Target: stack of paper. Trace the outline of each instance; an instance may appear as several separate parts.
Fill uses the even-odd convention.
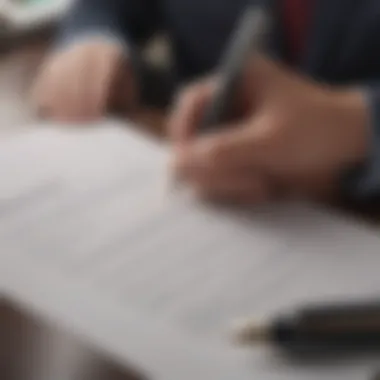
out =
[[[91,129],[66,131],[49,129],[10,139],[0,145],[0,283],[4,294],[81,336],[122,362],[132,363],[150,379],[180,380],[240,379],[367,379],[377,361],[371,358],[323,363],[293,363],[261,348],[244,350],[234,347],[229,338],[228,329],[233,319],[250,315],[266,315],[290,309],[305,302],[377,296],[380,290],[380,239],[374,231],[334,214],[303,204],[280,204],[243,210],[214,207],[200,203],[182,194],[173,195],[166,189],[168,150],[123,126],[111,122]]]

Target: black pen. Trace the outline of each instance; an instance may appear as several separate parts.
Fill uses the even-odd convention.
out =
[[[219,66],[216,71],[218,79],[217,88],[214,97],[206,110],[200,125],[200,132],[204,131],[214,127],[226,121],[230,114],[232,106],[235,101],[245,66],[251,54],[257,52],[265,41],[269,28],[269,16],[266,8],[257,6],[248,6],[243,13],[242,17],[237,24],[237,28],[232,35],[229,43]]]
[[[218,80],[214,96],[210,103],[206,109],[198,129],[200,133],[209,131],[221,125],[226,122],[232,110],[233,105],[238,94],[239,86],[245,66],[252,53],[257,52],[265,41],[269,28],[269,16],[267,8],[249,5],[244,11],[235,31],[233,32],[226,50],[216,71]],[[181,179],[175,173],[169,177],[169,189],[177,189],[181,183]]]
[[[380,349],[380,299],[373,302],[360,303],[319,305],[306,307],[292,313],[278,316],[263,323],[249,319],[238,324],[234,329],[234,340],[240,344],[250,345],[264,343],[269,343],[286,350],[311,349],[354,350]]]

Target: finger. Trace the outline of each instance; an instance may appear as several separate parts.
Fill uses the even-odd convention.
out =
[[[82,46],[78,46],[76,51],[70,53],[66,61],[61,63],[65,70],[55,76],[62,78],[53,95],[52,101],[53,105],[53,112],[55,117],[63,121],[86,121],[94,119],[100,116],[104,110],[107,97],[108,83],[111,79],[109,74],[112,70],[114,61],[109,58],[109,54],[99,54],[98,49],[92,49],[88,48],[84,50]]]
[[[92,54],[91,49],[78,50],[77,54],[73,53],[66,65],[67,79],[61,85],[60,92],[56,94],[60,97],[60,102],[56,106],[56,112],[61,120],[72,122],[75,121],[88,121],[94,119],[97,115],[95,102],[96,94],[93,90],[94,85],[100,80],[101,74],[97,68],[97,57]],[[80,45],[76,49],[83,49]]]
[[[242,123],[227,127],[230,131],[224,131],[202,137],[191,143],[181,145],[176,148],[175,153],[175,163],[174,167],[179,176],[187,176],[194,171],[207,171],[210,173],[216,171],[223,170],[223,168],[232,168],[236,169],[245,168],[254,168],[256,164],[254,151],[255,147],[255,142],[246,123]]]
[[[221,166],[213,170],[206,168],[198,168],[187,174],[187,177],[182,177],[182,181],[193,187],[199,194],[214,194],[214,197],[230,197],[240,196],[244,199],[252,199],[263,200],[267,197],[274,198],[278,198],[282,193],[282,186],[270,176],[263,172],[250,168],[233,168],[225,166]],[[257,186],[262,183],[268,188],[267,194],[262,194],[261,187]]]
[[[51,96],[52,98],[52,110],[54,117],[63,122],[71,122],[79,120],[80,118],[84,116],[82,90],[86,80],[83,74],[82,65],[80,61],[80,57],[70,57],[66,62],[62,63],[63,69],[62,71],[57,73],[53,79],[54,83],[51,87],[55,86]]]
[[[262,203],[268,201],[272,198],[274,191],[272,192],[269,183],[264,176],[262,176],[257,173],[251,173],[250,175],[230,177],[228,180],[210,181],[209,178],[204,178],[204,181],[198,182],[192,184],[196,195],[200,198],[215,201],[243,204],[248,203]]]
[[[117,85],[116,80],[121,70],[122,58],[119,47],[115,45],[110,47],[107,46],[103,54],[98,54],[97,49],[93,53],[92,58],[94,62],[94,68],[87,87],[87,91],[86,95],[89,100],[87,107],[89,114],[93,117],[101,116],[105,112],[110,100],[111,93],[113,85]]]
[[[169,136],[173,141],[180,142],[186,141],[191,138],[199,125],[207,105],[211,99],[216,87],[216,80],[213,78],[191,86],[179,94],[176,99],[174,108],[170,116],[168,124]]]
[[[245,95],[250,97],[255,96],[261,97],[269,91],[282,87],[284,79],[290,74],[287,68],[278,62],[270,59],[261,53],[253,53],[245,66],[243,72],[243,91]]]
[[[317,173],[319,172],[308,173],[291,178],[287,178],[284,182],[285,186],[287,186],[288,192],[294,197],[310,198],[316,200],[328,201],[338,194],[338,183],[335,171],[329,172],[325,172]]]
[[[34,98],[34,103],[37,112],[40,116],[44,117],[54,117],[56,99],[59,98],[56,94],[60,92],[61,83],[60,78],[61,67],[57,62],[53,62],[42,69],[40,77],[37,81],[35,90],[33,94]]]
[[[89,116],[86,106],[86,101],[91,101],[86,96],[86,87],[90,81],[91,69],[91,65],[88,65],[85,55],[81,53],[81,54],[72,55],[66,64],[66,80],[62,80],[59,92],[57,91],[56,109],[57,117],[61,120],[69,122],[80,121],[87,119]]]

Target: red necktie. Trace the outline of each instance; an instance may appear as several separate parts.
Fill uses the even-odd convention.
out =
[[[308,30],[309,32],[309,27],[312,16],[312,6],[315,0],[282,0],[283,7],[282,11],[286,35],[287,44],[290,49],[291,56],[294,61],[298,61],[304,51]]]

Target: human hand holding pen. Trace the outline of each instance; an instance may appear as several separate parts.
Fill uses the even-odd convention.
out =
[[[299,195],[315,198],[325,196],[335,192],[340,177],[344,169],[365,160],[368,149],[368,138],[369,111],[362,91],[354,88],[334,88],[321,85],[298,75],[287,68],[256,53],[245,69],[236,103],[236,118],[226,126],[215,127],[210,133],[198,133],[198,127],[203,114],[214,94],[218,78],[211,78],[188,88],[180,94],[169,121],[169,133],[174,145],[174,172],[201,196],[215,200],[251,203],[266,201],[278,196]]]

